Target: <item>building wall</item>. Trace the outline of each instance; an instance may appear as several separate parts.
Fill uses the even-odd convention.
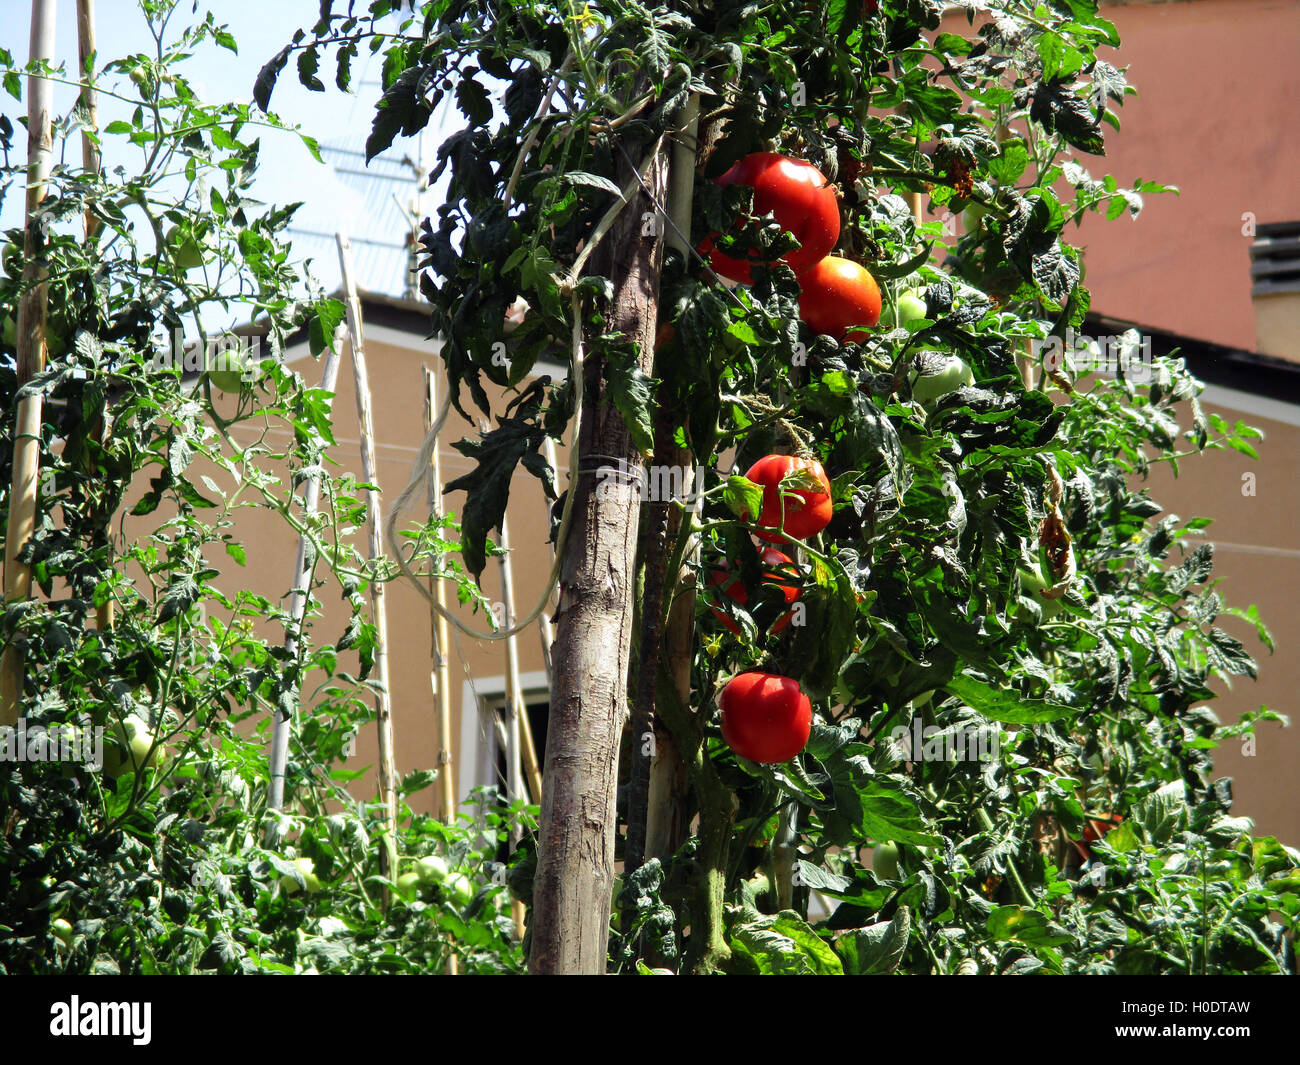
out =
[[[1250,254],[1253,224],[1300,219],[1300,150],[1292,104],[1297,84],[1296,56],[1300,54],[1300,4],[1293,0],[1195,0],[1195,2],[1103,4],[1103,13],[1115,23],[1123,42],[1117,56],[1138,91],[1121,109],[1122,131],[1107,130],[1107,155],[1090,168],[1095,177],[1110,172],[1124,185],[1142,178],[1178,186],[1181,194],[1149,196],[1139,218],[1111,222],[1089,215],[1075,240],[1084,247],[1094,311],[1251,351],[1261,350],[1251,293]],[[1257,461],[1228,449],[1182,460],[1177,479],[1168,463],[1158,464],[1149,478],[1150,493],[1173,514],[1214,518],[1205,535],[1215,543],[1218,589],[1229,606],[1256,605],[1276,640],[1276,654],[1259,643],[1252,625],[1222,615],[1217,624],[1242,640],[1259,661],[1260,679],[1235,678],[1231,689],[1216,680],[1214,710],[1227,723],[1263,704],[1292,717],[1293,728],[1262,725],[1253,753],[1238,740],[1215,751],[1216,774],[1234,778],[1235,812],[1255,819],[1258,831],[1300,845],[1300,720],[1295,699],[1300,687],[1300,615],[1294,600],[1300,585],[1300,487],[1293,472],[1300,453],[1300,407],[1283,408],[1211,388],[1204,404],[1232,423],[1241,419],[1264,430]]]
[[[1300,454],[1300,406],[1267,405],[1224,389],[1209,388],[1202,398],[1206,410],[1218,413],[1231,425],[1240,419],[1264,431],[1264,440],[1254,441],[1259,460],[1226,448],[1182,459],[1177,478],[1168,462],[1155,465],[1146,483],[1152,497],[1170,512],[1188,520],[1197,515],[1214,519],[1204,537],[1215,544],[1215,586],[1226,606],[1245,609],[1254,604],[1275,640],[1275,653],[1259,642],[1254,625],[1222,613],[1215,623],[1241,641],[1259,664],[1259,678],[1234,677],[1230,685],[1216,679],[1209,685],[1220,697],[1209,705],[1226,725],[1264,705],[1291,718],[1292,728],[1263,723],[1253,744],[1231,739],[1214,752],[1215,775],[1234,779],[1234,814],[1253,817],[1259,834],[1274,835],[1293,846],[1300,845],[1300,715],[1295,694],[1300,691],[1300,614],[1295,605],[1300,582],[1300,489],[1295,477],[1295,463]]]
[[[1106,129],[1106,156],[1080,158],[1095,179],[1110,173],[1125,187],[1147,179],[1178,187],[1181,193],[1147,196],[1141,216],[1108,222],[1091,214],[1065,238],[1084,248],[1093,312],[1189,337],[1282,356],[1271,321],[1295,322],[1295,306],[1256,308],[1251,296],[1250,253],[1254,224],[1300,219],[1300,142],[1294,135],[1295,56],[1300,55],[1300,0],[1103,0],[1102,11],[1117,26],[1122,48],[1108,56],[1139,90],[1119,108],[1122,130]],[[1295,695],[1300,689],[1300,615],[1294,600],[1300,585],[1300,486],[1293,471],[1300,456],[1300,408],[1214,387],[1203,397],[1205,408],[1264,429],[1258,462],[1229,449],[1183,459],[1176,479],[1168,463],[1156,465],[1145,484],[1167,512],[1215,519],[1205,535],[1216,544],[1216,575],[1225,604],[1244,608],[1255,603],[1277,642],[1274,655],[1258,642],[1253,626],[1224,615],[1216,623],[1242,640],[1259,662],[1260,676],[1211,685],[1222,696],[1211,705],[1225,723],[1265,705],[1294,718],[1294,728],[1263,725],[1253,753],[1234,740],[1216,752],[1216,774],[1234,777],[1235,812],[1255,818],[1258,830],[1300,845],[1300,726]],[[949,15],[944,29],[969,35],[965,16]],[[1257,309],[1266,328],[1257,332]],[[1252,474],[1254,495],[1245,492]]]
[[[434,342],[383,328],[366,329],[366,351],[376,432],[378,475],[385,512],[408,482],[423,436],[423,364],[442,373]],[[432,628],[428,603],[403,577],[387,585],[389,667],[398,775],[436,766],[438,750],[437,708],[432,683]],[[472,744],[487,742],[475,712],[475,696],[499,695],[504,689],[506,653],[504,641],[478,640],[453,632],[450,651],[453,769],[459,799],[467,794]],[[530,474],[517,472],[512,484],[509,517],[515,612],[520,617],[530,611],[542,595],[551,564],[548,536],[548,507],[539,482]],[[333,453],[344,468],[362,477],[351,361],[344,357],[334,409],[338,447]],[[451,442],[476,435],[476,429],[453,410],[441,436],[440,458],[444,485],[472,469],[475,463],[450,447]],[[536,625],[519,636],[516,643],[525,690],[544,685],[544,663]],[[489,618],[457,603],[455,588],[448,584],[448,609],[476,632],[491,629]],[[368,728],[359,739],[352,767],[377,766],[376,731]],[[494,602],[502,600],[499,564],[490,559],[482,577],[485,594]],[[283,533],[275,572],[289,574],[296,542]],[[414,797],[413,807],[434,812],[438,807],[437,785]],[[464,493],[446,495],[445,509],[455,514],[464,505]],[[402,519],[406,526],[421,523],[428,514],[421,504]],[[466,395],[462,401],[470,413],[476,412]],[[335,625],[341,624],[346,612],[339,608]],[[445,378],[440,375],[440,395],[445,393]],[[311,368],[302,371],[311,380]]]
[[[1300,5],[1293,0],[1196,0],[1192,2],[1102,4],[1103,14],[1116,24],[1122,43],[1112,60],[1125,68],[1138,91],[1120,108],[1121,132],[1106,128],[1107,154],[1088,167],[1095,178],[1110,172],[1123,185],[1131,186],[1140,178],[1177,186],[1181,193],[1148,196],[1139,219],[1110,222],[1090,214],[1074,242],[1084,246],[1094,309],[1178,333],[1254,351],[1259,349],[1249,283],[1251,224],[1300,219],[1300,139],[1295,137],[1296,56],[1300,54]]]

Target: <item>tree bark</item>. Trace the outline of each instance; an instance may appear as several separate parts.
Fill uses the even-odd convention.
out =
[[[622,470],[638,470],[642,460],[604,384],[604,359],[597,349],[587,361],[576,479],[568,489],[576,493],[564,554],[553,656],[553,682],[543,778],[543,790],[529,962],[532,973],[605,973],[615,846],[617,763],[620,737],[628,712],[627,688],[635,589],[635,554],[640,496],[632,486],[597,492],[599,466],[623,463]],[[662,226],[645,226],[667,191],[666,155],[661,151],[644,180],[655,201],[639,189],[616,219],[594,255],[592,272],[612,279],[613,295],[608,326],[638,343],[641,370],[651,371],[662,254]],[[620,157],[620,184],[630,180],[646,149],[628,148],[633,160]]]

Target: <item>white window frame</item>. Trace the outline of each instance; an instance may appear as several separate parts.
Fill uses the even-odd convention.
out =
[[[475,787],[489,785],[495,782],[498,742],[495,731],[490,726],[491,706],[505,699],[507,678],[502,674],[462,682],[459,749],[456,754],[457,796],[458,805],[464,805]],[[545,670],[520,673],[519,681],[520,691],[525,704],[536,701],[539,695],[549,700],[550,691]]]

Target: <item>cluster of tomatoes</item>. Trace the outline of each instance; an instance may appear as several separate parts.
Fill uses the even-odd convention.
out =
[[[799,307],[802,319],[816,333],[857,340],[881,320],[881,290],[869,272],[857,263],[829,254],[840,236],[840,218],[835,189],[813,165],[770,152],[748,154],[718,179],[718,185],[744,185],[753,188],[753,212],[760,217],[769,214],[799,241],[800,247],[780,257],[795,273],[801,288]],[[795,678],[753,670],[736,676],[724,688],[719,698],[724,739],[738,755],[759,763],[782,763],[796,756],[807,743],[811,729],[811,704]],[[755,525],[755,536],[770,545],[813,537],[828,525],[832,515],[831,486],[817,459],[772,453],[754,463],[745,476],[764,490],[759,514],[744,516]],[[801,596],[794,560],[769,545],[761,554],[765,583],[777,586],[788,606]],[[716,273],[740,283],[751,283],[754,260],[733,258],[717,250],[708,238],[700,249]],[[743,607],[749,603],[749,593],[737,576],[724,569],[715,571],[710,582]],[[787,611],[770,628],[777,634],[790,624],[794,611]],[[741,635],[737,624],[716,608],[718,620],[735,635]],[[795,486],[782,486],[791,477]]]
[[[738,755],[759,763],[782,763],[796,756],[806,745],[811,732],[811,704],[796,679],[776,674],[755,671],[738,674],[725,686],[719,699],[724,739]],[[764,490],[758,518],[748,513],[744,516],[755,524],[755,536],[769,543],[781,542],[787,537],[799,540],[818,534],[829,523],[832,513],[831,488],[823,468],[816,459],[772,453],[752,465],[745,476]],[[779,587],[787,605],[793,604],[802,594],[795,575],[799,571],[790,557],[770,546],[761,553],[765,582]],[[748,593],[739,579],[725,570],[716,570],[710,581],[743,607],[748,603]],[[794,611],[787,611],[771,626],[773,634],[789,626]],[[739,628],[716,607],[713,612],[726,627],[739,636]],[[791,476],[816,487],[783,487],[783,482]]]
[[[881,293],[873,276],[858,263],[829,253],[840,237],[840,213],[835,189],[817,168],[806,162],[770,152],[755,152],[743,158],[716,180],[720,186],[741,185],[753,188],[753,212],[760,217],[770,213],[778,224],[797,239],[801,246],[779,258],[795,272],[801,291],[799,304],[802,319],[815,332],[843,340],[853,327],[872,327],[879,323],[882,307]],[[715,272],[740,283],[751,283],[753,260],[733,258],[715,249],[710,238],[700,247]],[[866,335],[858,328],[849,337],[856,340]]]

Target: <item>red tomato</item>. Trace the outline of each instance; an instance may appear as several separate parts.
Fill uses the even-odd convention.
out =
[[[882,307],[881,293],[872,275],[860,265],[844,258],[828,255],[799,276],[801,291],[799,303],[802,320],[816,333],[830,335],[840,341],[851,326],[875,326],[880,318]],[[857,330],[848,339],[859,341],[866,336],[865,330]]]
[[[720,186],[745,185],[754,188],[753,211],[758,217],[771,213],[779,224],[799,240],[801,247],[781,257],[796,273],[810,267],[828,253],[838,240],[840,229],[839,209],[834,188],[817,168],[808,163],[768,152],[747,155],[716,180]],[[700,250],[715,271],[725,277],[744,283],[751,283],[750,263],[723,254],[713,249],[711,240],[706,239]]]
[[[1085,820],[1081,840],[1069,839],[1070,843],[1075,849],[1081,860],[1086,861],[1090,860],[1092,856],[1090,844],[1103,838],[1111,829],[1116,827],[1123,822],[1122,816],[1114,813],[1109,813],[1096,817],[1090,817]]]
[[[1109,813],[1096,818],[1088,818],[1085,822],[1082,834],[1083,842],[1093,842],[1101,839],[1113,828],[1118,826],[1124,820],[1119,814]]]
[[[788,570],[781,568],[794,566],[793,560],[774,548],[768,547],[763,550],[760,557],[764,566],[772,567],[764,575],[764,582],[778,585],[788,606],[801,596],[801,590]],[[709,581],[740,605],[747,606],[749,601],[748,592],[738,575],[732,575],[724,567],[714,571]],[[738,637],[742,635],[740,627],[722,611],[711,607],[713,613],[724,627]],[[772,626],[770,631],[774,634],[780,633],[790,624],[793,614],[791,610],[782,615]]]
[[[795,679],[763,672],[749,672],[735,676],[724,688],[719,698],[722,715],[722,733],[727,744],[740,756],[756,762],[774,764],[788,761],[800,752],[807,743],[811,729],[811,704]]]
[[[756,525],[772,530],[781,529],[793,539],[807,539],[824,529],[831,519],[833,508],[830,494],[831,488],[823,467],[816,459],[773,454],[756,461],[746,474],[747,479],[763,487],[763,501]],[[825,488],[822,492],[799,489],[782,493],[779,485],[787,475],[798,469],[808,470]],[[754,534],[767,542],[780,543],[783,539],[778,533],[761,529]]]

